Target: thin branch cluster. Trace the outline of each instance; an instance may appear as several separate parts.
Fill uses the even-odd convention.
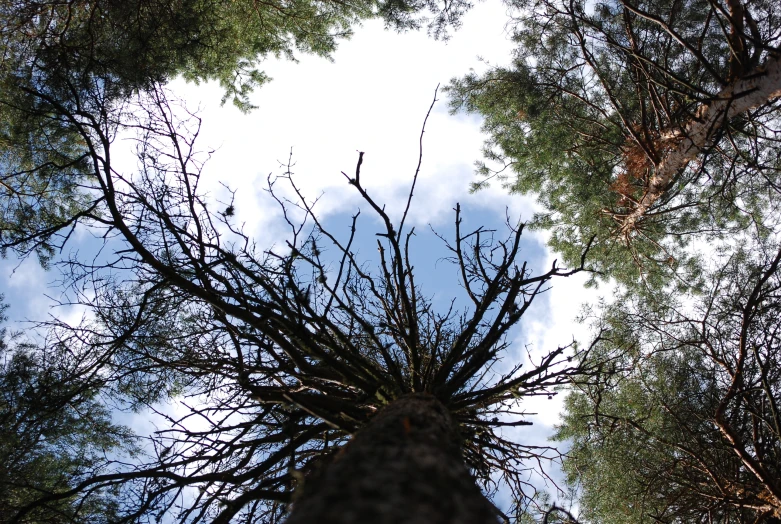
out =
[[[410,260],[416,231],[405,223],[410,205],[396,224],[361,179],[362,152],[353,175],[345,175],[379,222],[376,264],[360,260],[354,247],[360,212],[354,215],[346,239],[327,230],[289,170],[268,180],[268,192],[277,202],[290,231],[285,241],[262,249],[236,223],[233,199],[217,207],[199,188],[201,170],[207,157],[194,148],[201,122],[193,114],[183,123],[163,91],[158,90],[130,105],[97,116],[48,101],[84,139],[93,168],[90,181],[96,204],[86,223],[107,241],[93,261],[75,256],[62,265],[71,303],[87,307],[90,315],[77,327],[53,320],[48,326],[69,344],[99,357],[105,386],[133,407],[156,410],[161,426],[142,446],[147,451],[134,463],[115,462],[66,491],[45,493],[19,513],[18,520],[34,507],[117,489],[126,520],[168,518],[190,522],[277,521],[308,472],[326,463],[381,407],[406,394],[427,391],[446,405],[460,425],[466,463],[489,493],[506,483],[520,505],[531,487],[527,472],[556,454],[553,449],[522,445],[503,436],[501,428],[528,424],[519,403],[527,395],[548,395],[584,370],[582,351],[566,345],[500,371],[497,363],[510,345],[508,334],[553,279],[583,271],[586,253],[576,269],[556,267],[537,275],[519,261],[523,226],[509,223],[506,239],[485,228],[463,231],[461,207],[455,206],[455,238],[442,237],[467,298],[467,307],[437,310],[417,280]],[[136,131],[138,170],[129,176],[111,162],[112,139],[119,132]],[[182,394],[185,400],[175,412],[161,408],[161,400]]]

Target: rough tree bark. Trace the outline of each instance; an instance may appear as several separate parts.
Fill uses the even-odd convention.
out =
[[[781,56],[774,56],[768,63],[751,74],[737,80],[726,87],[711,101],[699,107],[694,117],[685,125],[662,136],[662,139],[675,143],[663,156],[654,168],[654,173],[650,180],[642,198],[621,223],[620,230],[623,235],[628,236],[656,201],[664,195],[675,176],[703,151],[711,145],[714,137],[722,126],[722,122],[781,97]]]
[[[413,394],[397,399],[383,408],[321,472],[305,480],[286,524],[321,523],[360,524],[497,524],[498,512],[479,490],[463,461],[458,427],[445,406],[432,395]]]

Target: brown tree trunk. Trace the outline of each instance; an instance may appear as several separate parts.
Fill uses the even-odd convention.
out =
[[[725,121],[781,97],[781,56],[772,56],[764,67],[758,69],[752,74],[737,80],[725,88],[709,102],[700,107],[693,118],[680,128],[666,134],[661,138],[677,141],[676,145],[664,154],[663,158],[654,166],[654,172],[643,196],[632,211],[623,220],[620,227],[621,233],[626,236],[630,235],[654,203],[662,197],[677,173],[684,168],[704,150],[711,145],[714,137]]]
[[[382,409],[320,473],[306,479],[286,524],[353,524],[495,524],[499,521],[496,509],[480,492],[463,461],[458,428],[444,405],[431,395],[414,394],[397,399]]]

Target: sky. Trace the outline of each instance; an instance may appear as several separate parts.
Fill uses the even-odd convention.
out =
[[[228,197],[222,183],[236,190],[236,222],[263,245],[278,241],[284,232],[278,211],[265,192],[267,176],[285,172],[284,164],[292,157],[295,180],[310,198],[319,197],[317,210],[330,228],[347,233],[348,218],[362,207],[365,214],[360,224],[373,235],[374,223],[341,172],[354,173],[359,150],[365,152],[361,180],[371,195],[386,205],[392,217],[400,217],[418,160],[420,130],[437,88],[472,69],[481,70],[488,64],[508,64],[513,47],[505,28],[506,8],[496,1],[478,4],[464,17],[464,24],[447,42],[434,40],[422,32],[397,33],[384,30],[381,22],[371,20],[357,29],[351,40],[341,43],[332,60],[303,55],[298,62],[270,60],[262,68],[274,79],[250,97],[257,109],[245,115],[230,105],[220,106],[221,88],[214,84],[193,85],[175,79],[168,88],[203,120],[198,142],[204,150],[215,150],[203,171],[204,188],[217,200]],[[533,198],[509,194],[497,185],[470,195],[469,184],[474,178],[474,162],[480,159],[483,140],[478,116],[449,113],[446,94],[440,89],[424,134],[422,165],[409,220],[419,233],[416,244],[418,279],[429,296],[448,297],[458,292],[456,280],[443,268],[444,251],[428,227],[452,236],[455,203],[461,203],[467,223],[501,228],[506,216],[521,220],[530,219],[536,207]],[[513,356],[523,359],[526,348],[542,352],[577,339],[588,342],[588,329],[573,322],[583,303],[606,291],[584,290],[585,277],[576,276],[559,282],[531,308],[514,340]],[[57,272],[44,272],[34,259],[20,262],[9,259],[0,261],[0,289],[9,305],[10,329],[25,329],[24,320],[53,315],[76,318],[80,312],[51,306],[57,297]],[[537,399],[526,405],[536,426],[517,429],[518,439],[543,445],[561,409],[561,398]],[[537,272],[545,272],[557,256],[546,249],[544,233],[525,233],[523,256]],[[116,144],[124,152],[126,169],[133,169],[132,142]],[[91,239],[82,231],[68,249],[84,249]],[[134,421],[143,428],[143,416]]]

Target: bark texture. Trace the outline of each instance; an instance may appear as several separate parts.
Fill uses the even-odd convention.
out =
[[[497,511],[479,490],[463,461],[458,427],[443,404],[431,395],[415,394],[397,399],[382,409],[324,469],[313,478],[306,479],[286,524],[321,523],[416,524],[494,524],[498,522]]]
[[[676,146],[670,149],[657,164],[644,195],[633,210],[624,219],[620,228],[622,234],[629,235],[655,202],[663,196],[673,178],[705,149],[711,146],[714,137],[725,121],[781,97],[781,57],[775,55],[767,64],[750,75],[737,80],[725,88],[710,102],[700,107],[697,111],[694,118],[681,129],[667,134],[663,138],[677,141]]]

